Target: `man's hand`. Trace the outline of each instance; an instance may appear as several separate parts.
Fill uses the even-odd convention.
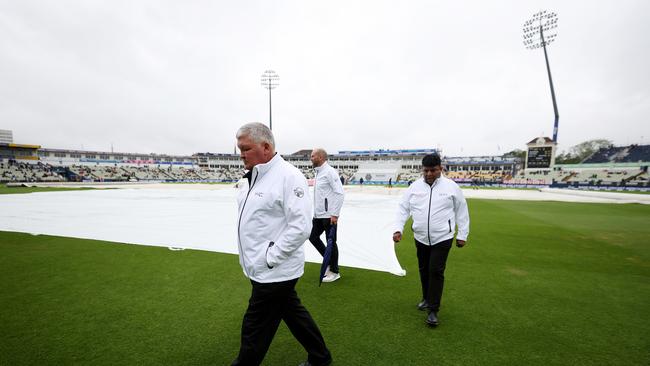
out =
[[[465,246],[466,242],[467,241],[463,240],[456,239],[456,246],[460,248],[461,248]]]
[[[396,243],[400,241],[401,241],[402,237],[402,233],[398,231],[393,234],[393,241]]]
[[[338,217],[336,216],[331,216],[330,221],[332,225],[336,225],[338,221]]]

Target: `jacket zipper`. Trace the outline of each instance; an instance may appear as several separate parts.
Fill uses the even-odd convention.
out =
[[[313,202],[314,214],[316,214],[316,207],[317,199],[316,201],[317,189],[318,172],[319,171],[315,169],[314,181],[313,196]]]
[[[243,203],[238,222],[238,241],[240,253],[242,253],[245,262],[245,257],[243,249],[241,243],[241,235],[240,233],[241,221],[247,200],[251,191],[253,187],[256,182],[259,172],[255,177],[252,183],[249,187],[244,203]],[[250,277],[250,275],[246,269],[246,267],[244,264],[244,269],[248,277]]]
[[[431,203],[432,197],[433,183],[430,188],[430,193],[428,209],[427,224],[427,229],[429,245],[433,245],[431,244],[430,229],[430,219]]]
[[[450,234],[452,232],[451,225],[451,221],[452,220],[448,219],[449,230]]]
[[[327,213],[328,209],[328,202],[327,198],[324,199],[325,210]]]

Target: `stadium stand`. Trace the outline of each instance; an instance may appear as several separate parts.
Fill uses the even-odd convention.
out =
[[[491,171],[480,171],[476,172],[468,171],[451,171],[444,173],[447,177],[454,180],[458,182],[485,183],[501,183],[512,178],[512,172],[496,169]]]
[[[557,186],[613,186],[644,187],[648,187],[648,177],[647,166],[638,166],[624,167],[613,164],[608,167],[592,166],[597,164],[578,164],[576,165],[567,165],[559,166],[554,170],[522,171],[509,183],[550,184]]]
[[[422,174],[420,169],[404,169],[398,174],[397,178],[397,182],[405,182],[409,183],[414,181],[419,178]]]
[[[610,187],[643,188],[650,187],[648,183],[648,165],[650,165],[650,145],[630,145],[621,147],[610,146],[599,149],[578,164],[557,164],[551,169],[529,169],[521,170],[510,180],[505,182],[509,184],[525,184],[550,185],[556,187],[571,187],[575,188]]]
[[[612,146],[608,147],[599,149],[580,163],[587,164],[608,163],[614,161],[615,157],[622,155],[626,155],[628,147],[615,147]]]
[[[180,182],[237,182],[245,172],[239,154],[223,154],[199,153],[189,156],[81,151],[76,150],[42,149],[36,145],[21,145],[20,154],[6,146],[0,161],[0,182],[44,182],[79,181],[116,182],[139,181]],[[631,145],[623,147],[608,146],[597,151],[579,164],[565,165],[556,165],[551,169],[522,169],[523,162],[517,158],[497,156],[443,157],[445,175],[463,185],[514,185],[588,187],[597,186],[650,188],[648,170],[650,163],[650,145]],[[359,184],[362,177],[367,184],[387,184],[390,178],[394,184],[407,184],[421,177],[420,164],[423,155],[436,150],[410,150],[345,151],[329,155],[329,164],[338,170],[346,184]],[[309,159],[310,150],[302,150],[292,154],[282,155],[286,160],[301,170],[308,179],[314,178],[314,170]]]
[[[0,182],[4,183],[13,182],[56,182],[65,181],[65,178],[58,173],[50,164],[34,163],[17,162],[11,158],[6,161],[0,162]]]
[[[615,163],[629,163],[650,162],[650,145],[629,145],[631,146],[619,147],[611,146],[600,149],[582,161],[581,164]]]
[[[378,181],[385,184],[391,179],[392,181],[397,182],[397,177],[400,172],[402,163],[401,161],[388,161],[388,162],[379,160],[377,161],[373,161],[361,162],[358,169],[351,178],[351,182],[356,182],[363,178],[366,182]]]
[[[628,155],[624,158],[623,162],[628,162],[632,163],[639,162],[650,162],[650,145],[631,145],[630,150],[629,148]]]

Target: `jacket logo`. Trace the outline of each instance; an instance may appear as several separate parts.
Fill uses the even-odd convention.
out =
[[[304,195],[304,190],[302,188],[298,187],[295,187],[293,191],[295,195],[299,198],[302,198]]]
[[[257,192],[254,194],[258,197],[263,197],[263,192]]]

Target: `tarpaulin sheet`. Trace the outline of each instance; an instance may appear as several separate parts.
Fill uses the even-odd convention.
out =
[[[237,220],[236,189],[229,187],[212,190],[171,189],[118,189],[0,195],[0,230],[102,240],[134,244],[194,249],[237,254]],[[397,206],[398,195],[381,195],[352,192],[346,195],[338,227],[339,265],[388,272],[399,275],[405,274],[396,257],[392,240],[392,224]],[[320,263],[323,259],[308,241],[304,243],[306,261]]]

